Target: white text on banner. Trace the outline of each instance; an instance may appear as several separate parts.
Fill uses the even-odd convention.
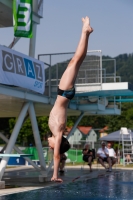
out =
[[[23,54],[0,45],[0,83],[4,84],[17,86],[35,91],[42,94],[44,93],[45,83],[45,78],[44,74],[45,72],[45,68],[44,63],[40,61],[33,58],[27,56]]]

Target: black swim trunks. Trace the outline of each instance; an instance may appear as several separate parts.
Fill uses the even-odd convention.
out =
[[[61,90],[58,86],[58,93],[57,91],[58,95],[59,95],[64,97],[70,100],[74,97],[75,93],[75,88],[73,87],[72,89],[66,90]]]
[[[91,155],[83,155],[83,160],[86,162],[88,162],[89,157],[91,157],[92,158],[91,161],[93,162],[93,156]]]

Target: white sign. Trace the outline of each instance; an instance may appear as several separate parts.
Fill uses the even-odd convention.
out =
[[[0,45],[0,83],[4,84],[17,86],[35,91],[42,94],[44,93],[45,81],[44,71],[45,69],[44,63],[40,61],[33,58],[27,56],[23,54]]]

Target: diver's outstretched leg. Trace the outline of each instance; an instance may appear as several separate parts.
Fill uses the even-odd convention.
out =
[[[89,36],[92,31],[93,33],[93,30],[90,25],[90,21],[88,17],[84,17],[86,18],[82,18],[83,25],[82,30],[81,37],[76,51],[73,57],[69,63],[68,66],[62,76],[59,84],[59,88],[63,90],[67,90],[71,89],[74,85],[79,69],[85,57],[87,52],[88,42]]]

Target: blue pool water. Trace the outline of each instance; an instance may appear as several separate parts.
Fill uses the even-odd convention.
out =
[[[82,181],[73,182],[68,184],[59,184],[58,186],[54,186],[27,192],[24,192],[0,197],[0,200],[106,200],[104,199],[113,200],[133,200],[133,173],[131,170],[130,172],[126,172],[111,174],[104,176],[99,177],[95,179],[90,179]]]

